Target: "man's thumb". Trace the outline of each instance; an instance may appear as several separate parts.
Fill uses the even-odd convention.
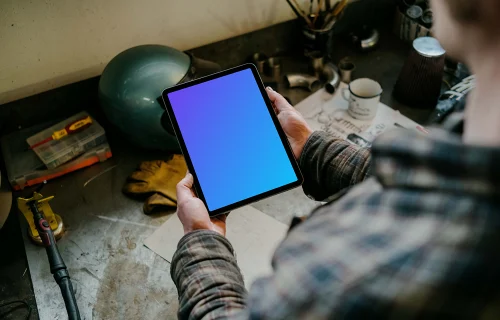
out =
[[[184,178],[178,183],[176,188],[177,194],[178,202],[185,199],[191,198],[194,196],[192,190],[192,188],[194,181],[193,175],[188,172]]]
[[[278,113],[288,108],[292,108],[292,107],[284,97],[280,94],[275,91],[271,88],[267,86],[266,90],[271,101],[277,109]]]

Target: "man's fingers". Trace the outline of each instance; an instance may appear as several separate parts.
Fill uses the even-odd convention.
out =
[[[184,200],[195,197],[194,196],[194,194],[192,190],[194,179],[192,175],[188,172],[186,176],[178,183],[176,187],[178,202],[182,202]]]
[[[293,108],[284,97],[269,87],[267,87],[266,90],[270,99],[277,111],[277,113],[279,113],[289,108]]]

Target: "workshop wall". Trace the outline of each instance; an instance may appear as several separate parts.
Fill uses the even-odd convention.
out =
[[[87,0],[0,0],[0,105],[5,103],[67,84],[99,75],[109,60],[118,53],[132,46],[154,43],[169,45],[181,50],[186,50],[295,18],[285,0]]]

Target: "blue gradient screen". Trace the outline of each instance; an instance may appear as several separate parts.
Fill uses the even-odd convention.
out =
[[[210,212],[297,181],[297,177],[251,70],[246,69],[241,71],[202,83],[167,94],[207,204]]]

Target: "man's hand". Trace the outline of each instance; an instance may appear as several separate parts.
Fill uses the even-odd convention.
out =
[[[268,86],[267,91],[268,95],[273,105],[273,107],[278,117],[278,119],[286,135],[290,144],[295,157],[297,160],[299,159],[305,144],[313,131],[306,122],[302,115],[292,106],[287,102],[285,98]]]
[[[184,227],[184,234],[197,230],[213,230],[224,236],[226,232],[226,215],[222,215],[210,218],[207,209],[202,201],[198,198],[196,196],[193,190],[194,177],[188,172],[187,172],[186,176],[178,183],[176,188],[177,192],[177,203],[178,207],[177,214]]]

